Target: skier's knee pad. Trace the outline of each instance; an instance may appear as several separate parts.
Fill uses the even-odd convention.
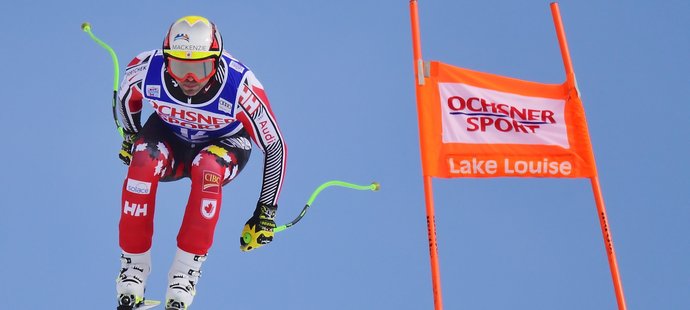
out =
[[[161,176],[165,174],[167,168],[168,170],[171,162],[170,145],[165,142],[157,140],[145,140],[141,138],[134,143],[132,154],[132,159],[130,165],[130,169],[144,170],[157,176]]]
[[[192,169],[199,168],[199,170],[204,170],[216,172],[221,176],[222,184],[226,184],[232,180],[238,173],[238,163],[235,154],[222,147],[215,145],[209,145],[200,151],[194,160],[194,164],[192,165]]]

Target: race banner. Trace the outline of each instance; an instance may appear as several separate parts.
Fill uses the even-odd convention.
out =
[[[426,176],[447,178],[466,177],[545,177],[568,178],[592,177],[597,175],[583,107],[575,87],[569,88],[566,84],[545,84],[521,80],[464,69],[439,62],[431,62],[425,84],[421,87],[421,99],[418,103],[422,152],[423,171]]]

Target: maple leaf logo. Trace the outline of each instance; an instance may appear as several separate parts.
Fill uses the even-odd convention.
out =
[[[214,216],[216,212],[217,202],[215,199],[203,199],[201,205],[201,212],[203,217],[207,219],[212,219]]]

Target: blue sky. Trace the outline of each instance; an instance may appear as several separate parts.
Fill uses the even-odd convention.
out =
[[[367,184],[375,180],[383,185],[380,192],[357,192],[337,188],[324,191],[299,225],[278,234],[271,245],[249,253],[239,252],[238,236],[259,195],[262,157],[257,150],[240,177],[225,187],[222,214],[192,309],[244,309],[252,307],[294,309],[433,309],[417,125],[408,1],[133,1],[100,3],[80,0],[16,2],[4,6],[1,87],[3,102],[0,123],[5,134],[0,160],[4,164],[2,216],[0,220],[0,285],[5,309],[40,309],[57,307],[85,309],[114,308],[114,280],[119,268],[117,237],[120,191],[127,170],[116,157],[121,142],[111,119],[112,64],[108,55],[79,29],[81,22],[90,21],[94,32],[116,50],[123,64],[141,51],[158,48],[171,21],[185,15],[203,15],[216,22],[224,36],[226,49],[253,69],[265,87],[289,147],[287,178],[280,198],[279,225],[296,216],[316,186],[331,179]],[[690,4],[685,1],[560,1],[560,7],[587,116],[623,284],[629,309],[688,309],[690,281],[690,193],[690,130],[690,105],[686,97],[690,80]],[[617,309],[591,188],[588,179],[492,179],[439,179],[433,180],[444,309]],[[548,1],[419,1],[423,57],[463,67],[537,82],[561,83],[564,74]],[[159,186],[153,252],[154,265],[147,292],[150,299],[162,299],[190,182],[185,180]]]

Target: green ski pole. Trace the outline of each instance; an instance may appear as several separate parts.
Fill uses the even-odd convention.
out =
[[[92,40],[93,40],[109,52],[110,55],[113,62],[114,72],[113,88],[112,111],[113,117],[118,131],[120,136],[124,138],[124,130],[117,118],[116,110],[117,98],[117,93],[119,78],[119,65],[118,58],[116,54],[112,48],[107,44],[94,35],[91,30],[91,26],[89,22],[85,22],[81,24],[81,28],[84,32],[88,33]]]
[[[358,190],[365,190],[378,191],[380,188],[380,184],[376,182],[373,182],[369,185],[359,185],[347,182],[335,180],[333,180],[324,183],[317,188],[311,195],[305,206],[300,213],[295,219],[290,222],[283,225],[278,226],[273,229],[274,233],[280,232],[286,229],[291,227],[301,220],[318,195],[325,189],[332,186],[336,186],[348,188]],[[243,238],[244,242],[248,244],[252,241],[251,233],[244,233]]]

